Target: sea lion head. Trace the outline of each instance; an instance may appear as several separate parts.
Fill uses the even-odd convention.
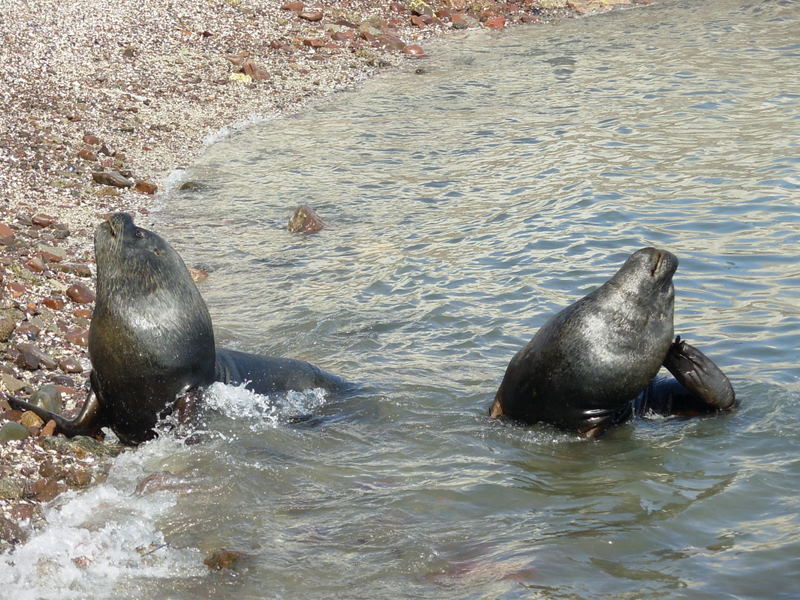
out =
[[[659,296],[671,306],[674,296],[672,278],[678,266],[678,258],[668,251],[651,247],[646,247],[637,251],[630,256],[616,274],[609,280],[608,285],[612,288],[617,289],[628,295],[636,297],[649,304]]]
[[[147,295],[165,286],[178,290],[188,285],[194,286],[184,263],[176,251],[162,238],[156,233],[137,226],[129,214],[120,212],[113,214],[97,227],[94,240],[97,271],[97,292],[99,297],[113,292],[116,287],[121,286],[126,296],[138,296]]]

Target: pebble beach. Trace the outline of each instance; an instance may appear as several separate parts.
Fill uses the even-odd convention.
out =
[[[102,5],[88,0],[3,0],[0,14],[0,264],[0,553],[24,542],[31,530],[46,524],[43,506],[68,489],[81,489],[103,480],[111,458],[125,449],[112,442],[53,435],[55,423],[43,423],[36,415],[13,410],[5,399],[10,395],[51,407],[71,418],[81,409],[90,368],[87,346],[94,296],[93,232],[98,223],[111,212],[130,211],[142,224],[163,193],[167,175],[197,158],[209,141],[232,128],[304,110],[369,77],[400,68],[424,69],[433,38],[483,29],[498,35],[511,26],[539,26],[632,4],[649,4],[651,0],[521,0],[514,2],[451,0],[387,2],[328,0],[310,3],[269,0],[122,0]]]

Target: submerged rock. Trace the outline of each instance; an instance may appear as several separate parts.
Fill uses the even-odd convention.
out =
[[[244,559],[248,558],[250,556],[245,553],[237,551],[229,550],[223,548],[215,551],[203,561],[208,568],[214,570],[229,569],[234,567]]]
[[[317,232],[326,227],[326,224],[310,206],[304,204],[298,207],[290,219],[288,225],[288,231],[294,233],[296,232],[311,233]]]

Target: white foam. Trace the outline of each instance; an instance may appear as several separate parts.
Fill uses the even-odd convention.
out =
[[[175,505],[176,497],[171,491],[139,496],[134,493],[136,482],[167,459],[174,462],[176,453],[189,451],[175,438],[162,437],[116,457],[106,482],[83,492],[67,492],[48,505],[44,512],[48,525],[42,530],[34,533],[28,542],[7,553],[0,554],[0,596],[24,600],[117,598],[121,596],[120,587],[128,577],[143,578],[175,578],[203,576],[206,572],[199,549],[170,547],[159,527],[159,523]]]
[[[255,432],[262,431],[266,428],[273,428],[288,418],[304,415],[317,410],[325,404],[327,395],[326,390],[320,388],[269,395],[258,394],[246,388],[246,384],[235,386],[216,382],[206,390],[206,405],[232,419],[246,421],[251,430]]]

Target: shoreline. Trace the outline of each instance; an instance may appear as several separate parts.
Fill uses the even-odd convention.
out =
[[[424,65],[427,43],[451,32],[482,28],[498,32],[519,24],[547,23],[622,6],[650,4],[652,0],[520,0],[513,2],[451,0],[409,1],[324,0],[304,3],[279,0],[122,0],[100,12],[92,0],[75,0],[66,6],[51,0],[4,0],[0,13],[0,57],[5,67],[0,76],[0,377],[0,435],[26,437],[0,442],[0,554],[26,540],[30,530],[45,522],[41,507],[67,489],[81,489],[101,482],[119,448],[106,443],[52,436],[52,427],[31,414],[11,410],[5,399],[8,394],[26,399],[40,390],[69,418],[75,415],[83,401],[90,368],[86,343],[94,296],[93,230],[106,213],[122,211],[148,216],[169,174],[192,163],[210,143],[261,120],[277,118],[307,109],[377,74],[411,64]]]

